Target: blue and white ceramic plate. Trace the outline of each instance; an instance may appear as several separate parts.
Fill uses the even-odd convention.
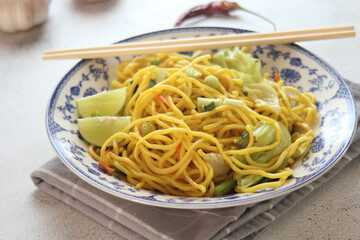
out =
[[[302,187],[318,178],[333,166],[338,161],[348,148],[354,133],[356,122],[356,116],[354,100],[346,84],[342,78],[332,67],[315,55],[299,46],[294,44],[278,45],[260,46],[253,48],[253,55],[261,60],[264,65],[263,72],[268,72],[273,78],[275,71],[278,71],[285,84],[293,86],[304,92],[310,92],[316,96],[319,115],[313,126],[316,135],[313,146],[303,160],[296,163],[294,167],[293,178],[280,188],[263,190],[259,192],[248,194],[235,194],[226,196],[205,198],[177,197],[136,189],[131,185],[105,173],[91,157],[87,152],[88,144],[80,138],[77,123],[78,116],[75,106],[76,99],[97,93],[109,88],[111,80],[116,77],[115,69],[118,63],[128,58],[112,58],[89,60],[82,60],[65,75],[57,86],[51,98],[47,109],[46,118],[47,131],[51,142],[62,161],[77,175],[90,184],[110,194],[132,201],[149,205],[173,208],[218,208],[249,204],[279,196],[293,191]],[[181,28],[148,33],[121,41],[125,42],[182,38],[229,34],[240,34],[248,32],[240,29],[211,27],[197,27],[195,28]]]

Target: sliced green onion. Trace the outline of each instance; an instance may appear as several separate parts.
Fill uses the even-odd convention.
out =
[[[139,85],[136,85],[133,92],[133,95],[137,92]]]
[[[184,73],[189,77],[196,78],[194,79],[199,79],[201,76],[202,75],[201,72],[200,72],[195,69],[191,67],[187,69],[186,69]]]
[[[207,76],[206,78],[205,76],[204,83],[204,84],[210,87],[215,89],[219,87],[220,83],[217,77],[215,76]]]
[[[149,89],[155,86],[157,83],[155,80],[151,79],[150,80],[148,84],[148,89]]]
[[[214,102],[216,107],[221,106],[223,102],[222,99],[209,98],[199,97],[198,99],[197,97],[197,102],[199,106],[202,106],[208,104],[212,102]]]
[[[158,66],[160,64],[160,60],[158,59],[152,61],[151,60],[150,65],[154,65]]]
[[[205,111],[209,111],[213,110],[216,106],[214,102],[211,102],[202,106],[204,110]]]
[[[228,98],[224,100],[223,103],[225,105],[229,105],[238,107],[242,107],[244,103],[242,100],[234,99],[228,99]]]
[[[138,89],[139,85],[137,84],[134,89],[132,95],[134,95]],[[133,84],[133,80],[129,82],[131,83],[131,86]]]
[[[240,148],[244,148],[248,145],[249,141],[249,134],[246,130],[245,132],[243,132],[240,139],[238,141],[237,139],[236,145]]]

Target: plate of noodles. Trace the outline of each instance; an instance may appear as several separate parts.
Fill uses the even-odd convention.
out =
[[[356,116],[354,100],[344,80],[330,65],[312,53],[295,44],[225,48],[221,49],[178,53],[162,53],[152,55],[106,58],[80,61],[64,76],[56,87],[48,104],[46,115],[46,123],[49,139],[63,163],[82,179],[103,191],[121,198],[148,205],[172,208],[221,208],[255,203],[289,193],[315,180],[332,167],[341,157],[350,145],[356,124]],[[119,42],[145,41],[245,33],[250,31],[239,29],[215,27],[193,27],[159,31],[136,36]],[[119,108],[110,114],[103,109],[114,109],[113,104]],[[107,101],[112,101],[111,106],[104,107]],[[114,104],[113,99],[120,101],[119,105]],[[93,108],[98,103],[99,109]]]

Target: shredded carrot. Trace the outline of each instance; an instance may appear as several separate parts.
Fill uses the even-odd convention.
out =
[[[101,158],[99,158],[99,166],[103,169],[109,174],[111,174],[116,170],[114,169],[109,167],[102,163]]]
[[[116,170],[107,166],[103,163],[102,162],[100,157],[99,160],[99,166],[109,174],[111,174]],[[111,152],[112,148],[108,148],[105,153],[106,155],[110,150]]]
[[[280,81],[280,77],[278,72],[275,72],[275,81],[278,82]]]
[[[180,161],[180,157],[182,145],[182,143],[180,143],[177,147],[177,161],[179,162]]]
[[[165,97],[159,94],[159,95],[156,96],[157,99],[163,102],[166,106],[170,108],[170,104],[169,103]]]

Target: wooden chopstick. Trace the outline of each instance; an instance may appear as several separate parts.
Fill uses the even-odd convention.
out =
[[[354,27],[350,25],[346,26],[341,26],[321,28],[311,29],[307,29],[287,31],[283,31],[263,33],[252,33],[232,35],[224,35],[209,37],[205,38],[209,41],[237,40],[256,38],[260,38],[280,36],[288,36],[297,34],[320,33],[334,32],[343,31],[350,31],[354,30]],[[43,54],[53,54],[70,52],[83,51],[92,51],[110,49],[116,49],[136,47],[141,47],[177,44],[188,43],[192,43],[203,42],[205,37],[201,37],[197,38],[187,38],[168,40],[163,40],[148,42],[142,42],[124,43],[105,46],[99,47],[92,47],[73,49],[57,50],[47,51]]]
[[[143,42],[125,43],[105,46],[49,51],[44,52],[43,60],[81,58],[83,59],[132,55],[153,54],[163,52],[178,52],[198,50],[206,50],[238,46],[268,45],[271,44],[283,44],[296,42],[337,38],[354,37],[355,33],[353,26],[341,26],[337,27],[333,27],[309,29],[263,33],[254,33],[230,35],[226,35],[207,37],[189,38],[170,40],[163,40],[148,42]]]

